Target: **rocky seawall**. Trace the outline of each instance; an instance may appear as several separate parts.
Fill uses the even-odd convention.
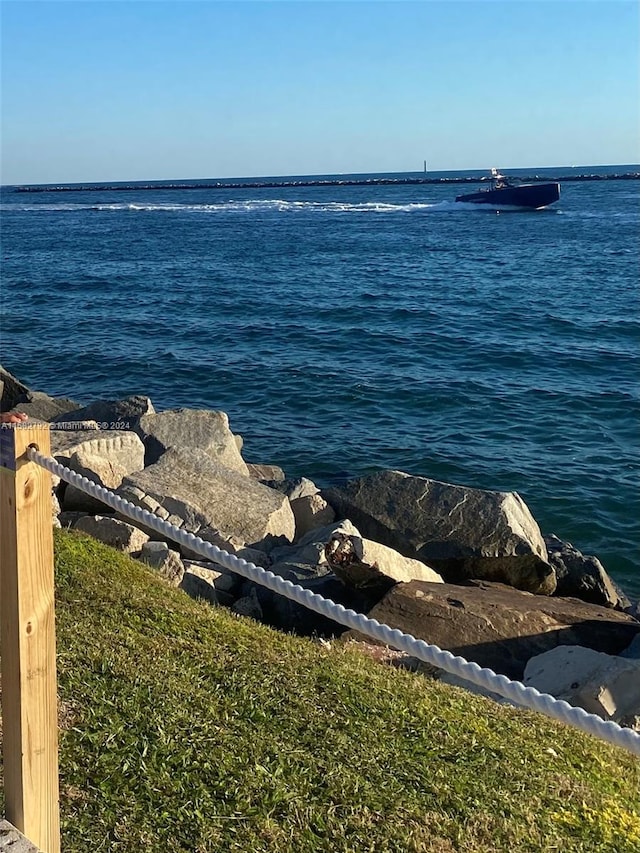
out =
[[[203,190],[274,189],[304,187],[401,185],[478,184],[485,183],[491,179],[483,177],[454,176],[450,177],[391,177],[313,178],[294,180],[249,180],[240,182],[236,181],[161,182],[145,184],[75,184],[14,186],[11,191],[18,193],[74,192],[104,191],[183,190],[196,189]],[[640,180],[640,173],[635,172],[612,174],[570,173],[553,177],[536,175],[523,176],[518,179],[525,183],[548,182],[582,182],[624,180]]]
[[[315,592],[454,653],[640,731],[640,611],[616,585],[598,559],[542,530],[518,493],[487,491],[387,469],[321,490],[309,478],[289,478],[279,466],[243,459],[243,438],[233,433],[225,412],[181,408],[157,412],[148,396],[83,404],[32,390],[0,367],[1,411],[25,411],[31,421],[51,424],[51,455],[65,466],[182,529]],[[219,566],[130,521],[73,486],[53,478],[52,523],[89,534],[146,562],[169,582],[192,595],[284,630],[331,639],[363,641],[354,633]],[[421,669],[411,658],[366,645],[371,653],[396,665]],[[428,675],[455,681],[440,670]]]

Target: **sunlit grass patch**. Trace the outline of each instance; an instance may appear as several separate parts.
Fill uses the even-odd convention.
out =
[[[454,851],[637,851],[639,818],[639,762],[624,752],[532,713],[502,706],[416,675],[380,665],[351,647],[328,647],[275,631],[195,600],[163,584],[149,569],[85,537],[59,531],[56,536],[58,662],[61,715],[60,765],[64,851],[274,851],[278,853]]]

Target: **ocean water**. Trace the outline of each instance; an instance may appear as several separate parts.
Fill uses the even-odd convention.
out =
[[[639,409],[640,316],[638,311],[640,192],[638,179],[563,183],[560,202],[548,211],[497,213],[454,202],[456,194],[473,191],[475,186],[404,184],[165,189],[109,188],[24,194],[2,188],[2,364],[31,387],[85,402],[137,393],[150,395],[157,409],[179,406],[215,408],[228,413],[233,431],[243,435],[246,460],[279,464],[290,476],[305,475],[322,484],[388,467],[456,483],[520,492],[542,528],[599,557],[613,577],[632,595],[640,595]],[[638,166],[590,169],[600,174],[638,170]]]

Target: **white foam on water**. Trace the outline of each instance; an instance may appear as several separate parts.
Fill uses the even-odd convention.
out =
[[[448,200],[437,202],[413,202],[402,204],[395,204],[384,201],[354,202],[330,201],[300,201],[281,199],[253,199],[249,200],[227,200],[222,202],[193,204],[175,203],[110,202],[89,204],[69,203],[36,204],[30,203],[2,203],[0,209],[7,212],[71,212],[92,211],[103,212],[184,213],[205,214],[228,213],[267,213],[271,212],[294,213],[345,213],[368,214],[427,213],[496,212],[493,206]],[[513,206],[510,210],[522,210]]]

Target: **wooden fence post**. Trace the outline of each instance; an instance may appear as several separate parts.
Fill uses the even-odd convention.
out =
[[[0,593],[4,780],[6,818],[44,853],[60,853],[57,704],[55,644],[51,474],[26,458],[26,449],[33,444],[45,455],[50,455],[49,426],[21,425],[0,425]]]

